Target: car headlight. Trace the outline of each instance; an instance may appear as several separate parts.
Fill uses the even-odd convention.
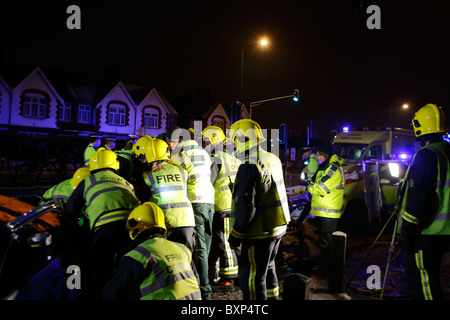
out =
[[[388,164],[390,173],[392,177],[398,178],[399,177],[399,173],[400,169],[398,164],[396,163],[390,163]]]

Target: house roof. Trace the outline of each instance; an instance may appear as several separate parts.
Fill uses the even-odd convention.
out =
[[[136,105],[141,104],[144,99],[150,95],[155,94],[156,96],[171,114],[178,115],[179,113],[157,88],[151,88],[143,86],[132,84],[124,84]]]
[[[57,98],[60,102],[64,102],[64,100],[60,95],[58,91],[57,91],[52,83],[47,77],[46,75],[40,67],[37,67],[21,80],[17,85],[27,80],[27,78],[33,74],[33,73],[37,73],[41,76],[53,93]]]

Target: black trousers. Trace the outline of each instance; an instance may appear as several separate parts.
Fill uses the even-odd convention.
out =
[[[230,218],[230,211],[224,211],[220,212],[215,212],[214,214],[212,228],[212,239],[211,248],[209,256],[209,266],[210,280],[212,276],[211,272],[214,273],[217,259],[219,259],[220,265],[220,276],[221,280],[232,279],[237,278],[238,274],[238,262],[235,250],[231,249],[228,242],[228,238],[231,231]]]
[[[417,300],[443,300],[439,276],[440,274],[440,268],[444,254],[449,247],[450,241],[450,236],[446,235],[441,236],[421,235],[419,238],[406,253],[405,257],[406,269],[406,275],[409,293],[412,299]]]
[[[126,220],[121,220],[119,221],[111,222],[94,229],[92,235],[92,270],[94,290],[94,299],[99,299],[101,291],[106,282],[110,280],[122,256],[127,253],[127,249],[131,241],[126,226]],[[83,281],[83,276],[81,278]]]
[[[195,232],[194,227],[178,227],[176,228],[170,228],[167,230],[167,234],[165,236],[166,239],[176,242],[184,244],[192,253],[195,247]]]
[[[241,254],[239,260],[239,270],[238,275],[240,287],[243,294],[243,300],[257,300],[278,299],[279,293],[278,280],[276,270],[275,260],[281,240],[281,236],[274,238],[252,240],[244,239],[242,242]]]

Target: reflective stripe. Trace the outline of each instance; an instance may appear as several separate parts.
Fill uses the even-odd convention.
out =
[[[338,213],[338,214],[342,213],[342,210],[331,209],[327,208],[313,207],[311,207],[311,211],[320,211],[330,213]]]
[[[218,175],[216,179],[221,179],[226,178],[231,176],[235,176],[237,173],[237,171],[228,171],[222,174]],[[225,167],[227,168],[226,165]]]
[[[267,294],[267,298],[275,298],[279,296],[279,288],[277,285],[277,287],[270,289],[268,289],[266,290]]]
[[[177,203],[159,204],[158,205],[162,210],[167,209],[180,208],[191,207],[191,203],[189,202],[179,202]]]
[[[207,203],[210,198],[209,196],[197,195],[199,196],[191,196],[190,194],[189,199],[191,201],[196,201],[203,202]]]
[[[250,246],[248,250],[248,257],[250,265],[249,276],[248,282],[249,292],[249,299],[252,300],[256,300],[256,283],[255,285],[256,279],[256,268],[257,268],[255,256],[255,250],[254,246]]]
[[[223,221],[224,227],[223,237],[222,241],[225,247],[226,257],[226,267],[220,268],[220,274],[227,275],[234,275],[238,273],[238,266],[235,265],[233,257],[233,253],[231,249],[228,241],[228,237],[230,232],[230,218],[226,217]]]
[[[422,250],[418,250],[418,251],[415,255],[416,265],[419,270],[421,278],[421,283],[425,301],[426,300],[433,300],[432,294],[431,293],[431,289],[429,283],[429,278],[423,262],[423,252]]]
[[[331,193],[330,192],[329,188],[323,183],[325,182],[319,181],[318,184],[324,189],[327,194]]]
[[[208,178],[209,180],[210,176],[209,170],[208,173],[198,173],[190,175],[189,174],[188,180],[200,179],[201,178]]]
[[[418,225],[420,221],[420,219],[411,215],[406,212],[405,211],[402,215],[402,218],[406,221],[410,223],[412,223]]]
[[[188,279],[195,279],[196,277],[192,270],[188,270],[174,273],[166,276],[158,261],[152,254],[149,250],[141,246],[139,246],[132,251],[137,252],[147,259],[146,269],[152,270],[153,276],[153,282],[145,286],[140,288],[141,297],[145,298],[145,296],[150,295],[155,292],[161,289],[174,284],[177,282],[182,281]],[[201,299],[201,294],[199,290],[178,298],[180,300]],[[186,248],[179,244],[174,242],[178,247],[182,249],[185,254],[190,258],[190,253],[186,251]]]
[[[219,191],[223,191],[230,190],[230,186],[229,185],[225,185],[218,188]]]
[[[96,227],[112,222],[122,220],[126,220],[130,214],[131,210],[124,210],[118,209],[120,210],[115,210],[102,215],[97,219],[94,225]]]
[[[164,277],[164,273],[155,257],[147,250],[143,247],[139,247],[135,249],[135,250],[144,255],[148,259],[147,268],[153,271],[154,277],[155,278],[154,282],[144,287],[140,290],[142,298],[143,297],[151,293],[156,291],[161,288],[165,287],[166,285],[166,278]],[[168,285],[174,282],[167,283],[167,284]]]
[[[156,192],[158,193],[172,191],[184,190],[186,189],[182,186],[165,186],[167,187],[162,187],[158,188]]]
[[[86,204],[86,207],[89,207],[95,199],[96,197],[105,193],[105,192],[118,191],[125,189],[122,187],[116,186],[118,187],[112,187],[100,190],[99,190],[92,195],[90,199],[89,203]],[[119,182],[115,182],[119,185],[123,185],[122,186],[124,185]],[[110,182],[109,180],[108,183]]]
[[[434,219],[434,221],[445,221],[450,220],[450,213],[448,212],[446,213],[438,213]]]
[[[51,199],[54,200],[61,199],[65,202],[67,202],[70,197],[71,196],[62,195],[58,194],[54,195],[52,193]]]

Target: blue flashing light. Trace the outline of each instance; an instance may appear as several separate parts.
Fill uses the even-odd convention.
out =
[[[445,140],[450,143],[450,134],[446,134],[443,136],[444,140]]]
[[[350,130],[349,126],[343,126],[342,130],[344,133],[348,133]]]
[[[399,156],[400,159],[402,160],[406,160],[408,157],[409,156],[405,153],[401,153]]]

